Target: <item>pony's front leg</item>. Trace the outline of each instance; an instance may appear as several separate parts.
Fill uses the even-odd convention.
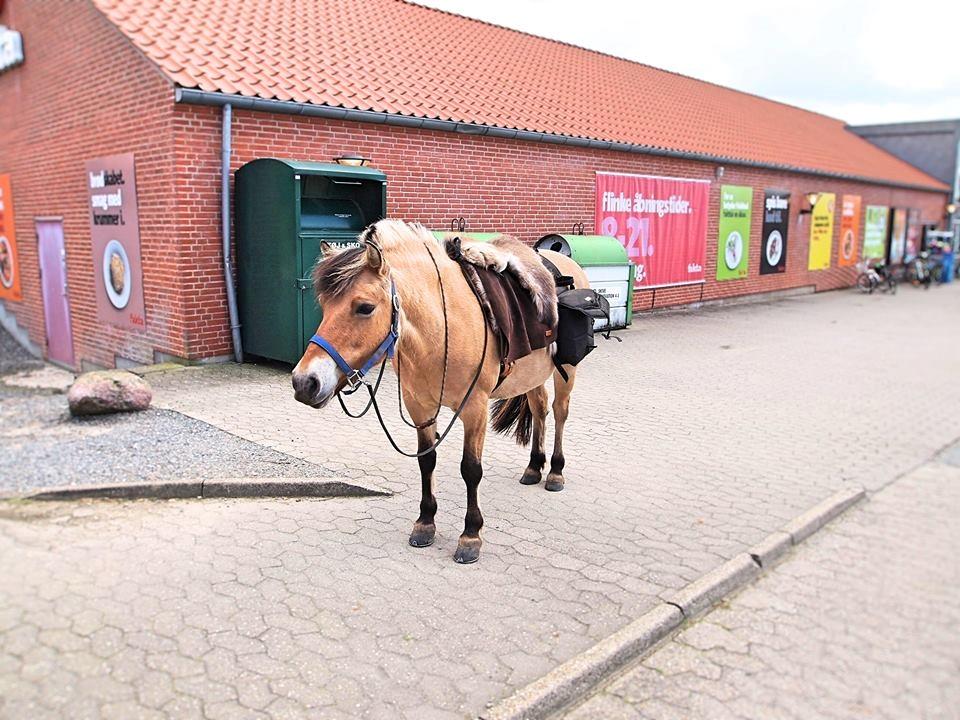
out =
[[[420,514],[414,525],[413,530],[409,538],[409,545],[416,547],[425,547],[433,544],[435,538],[436,528],[434,520],[437,507],[437,503],[434,494],[434,474],[437,456],[435,450],[418,457],[418,461],[421,477],[421,491]],[[423,429],[418,429],[418,452],[430,447],[436,441],[436,424]]]
[[[463,532],[459,539],[458,546],[454,556],[455,561],[462,564],[468,564],[478,561],[482,543],[480,533],[484,521],[478,504],[478,488],[482,475],[482,455],[488,418],[487,399],[480,400],[475,396],[461,415],[461,419],[464,427],[464,445],[461,466],[461,473],[465,483],[467,494],[467,507]]]

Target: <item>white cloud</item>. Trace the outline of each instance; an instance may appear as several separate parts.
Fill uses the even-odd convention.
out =
[[[839,117],[854,124],[960,117],[960,63],[955,36],[960,28],[960,2],[928,0],[884,2],[810,0],[802,4],[746,0],[731,2],[632,2],[620,0],[593,0],[586,2],[526,0],[416,0],[423,4],[594,49]]]

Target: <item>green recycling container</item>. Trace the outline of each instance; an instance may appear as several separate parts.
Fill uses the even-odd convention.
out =
[[[337,164],[262,158],[247,163],[235,173],[235,209],[239,319],[244,350],[247,354],[296,364],[323,316],[312,289],[311,271],[321,255],[320,244],[356,245],[358,234],[367,226],[386,216],[386,176],[374,168],[343,166]]]
[[[552,233],[542,236],[534,246],[539,250],[551,250],[570,257],[584,269],[592,288],[605,297],[610,303],[610,329],[624,328],[632,323],[634,267],[629,260],[625,249],[617,239],[603,235],[561,234]],[[606,328],[606,320],[596,320],[595,328]]]

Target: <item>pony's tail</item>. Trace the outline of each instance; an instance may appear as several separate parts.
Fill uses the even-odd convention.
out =
[[[524,446],[529,444],[531,437],[533,417],[526,394],[522,394],[508,399],[498,399],[494,401],[491,417],[491,424],[494,431],[501,434],[507,434],[513,428],[513,436],[518,444]]]

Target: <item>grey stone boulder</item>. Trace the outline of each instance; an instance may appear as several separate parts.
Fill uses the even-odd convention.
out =
[[[135,374],[122,370],[106,370],[85,373],[79,376],[68,391],[67,398],[71,414],[75,416],[94,415],[144,410],[148,408],[152,399],[152,390],[147,382]]]

